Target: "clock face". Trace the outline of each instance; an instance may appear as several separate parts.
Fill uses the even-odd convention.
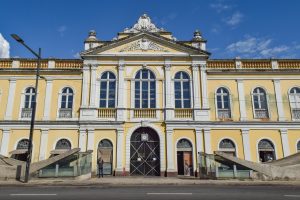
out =
[[[148,141],[148,134],[144,133],[142,133],[141,136],[141,141]]]

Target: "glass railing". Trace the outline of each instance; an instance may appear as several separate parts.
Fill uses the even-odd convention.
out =
[[[90,153],[77,153],[61,160],[44,168],[40,170],[39,171],[39,176],[40,178],[61,177],[75,177],[90,173],[91,173],[92,161],[92,154]]]

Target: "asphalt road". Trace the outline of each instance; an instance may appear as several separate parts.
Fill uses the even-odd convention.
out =
[[[106,187],[100,186],[77,187],[79,186],[57,187],[52,186],[34,187],[12,187],[0,186],[0,200],[16,200],[20,199],[25,200],[51,200],[80,200],[92,200],[96,199],[98,200],[102,199],[106,200],[113,199],[128,199],[133,200],[137,199],[140,200],[153,199],[157,200],[164,199],[164,200],[171,199],[171,200],[182,199],[186,200],[193,199],[198,199],[210,200],[215,199],[248,200],[261,200],[259,199],[267,200],[288,199],[295,200],[300,199],[300,187],[292,186],[227,186],[211,185],[169,186],[163,185],[165,186],[132,186],[128,187],[124,186],[111,186]]]

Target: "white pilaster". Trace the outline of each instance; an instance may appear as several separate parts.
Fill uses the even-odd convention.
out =
[[[166,130],[167,138],[167,143],[166,141],[167,145],[167,172],[175,172],[174,158],[174,154],[175,148],[174,150],[173,133],[173,129],[168,129]]]
[[[91,76],[90,91],[90,107],[94,108],[95,106],[96,108],[96,103],[95,103],[97,91],[96,90],[96,73],[97,65],[92,65],[91,70]]]
[[[243,80],[239,79],[237,79],[238,95],[239,101],[240,115],[240,119],[241,121],[245,121],[247,120],[246,111],[246,104],[245,100],[244,87]]]
[[[282,143],[283,151],[283,156],[286,157],[290,155],[290,151],[288,137],[287,129],[282,129],[280,130]]]
[[[94,134],[94,129],[88,129],[88,139],[87,146],[87,150],[94,150],[94,136],[95,132]]]
[[[83,68],[83,78],[82,95],[82,107],[87,107],[88,105],[88,101],[89,85],[89,65],[84,65]]]
[[[18,60],[13,60],[12,63],[12,68],[19,68],[20,66],[20,61]]]
[[[46,158],[47,146],[48,138],[48,134],[49,130],[47,129],[42,129],[41,132],[40,146],[39,157],[39,161],[47,159]]]
[[[197,64],[193,65],[192,66],[193,83],[193,95],[194,99],[193,100],[194,104],[194,108],[199,109],[200,107],[200,87],[199,89],[200,85],[199,72],[199,65],[195,65]]]
[[[124,144],[124,130],[122,129],[118,129],[117,132],[117,167],[116,171],[122,171],[123,169],[123,158],[124,146],[123,148]]]
[[[86,147],[86,135],[87,137],[86,129],[80,129],[79,132],[79,147],[81,152],[85,152],[87,148]]]
[[[132,120],[133,116],[133,110],[131,109],[135,108],[135,82],[136,81],[132,80],[130,82],[130,89],[131,87],[130,92],[130,98],[131,96],[130,101],[131,99],[130,106],[131,110],[130,111],[130,117]]]
[[[16,79],[10,79],[9,82],[8,100],[7,104],[6,111],[4,119],[6,120],[10,120],[12,119],[12,115],[14,103],[15,95],[16,83]]]
[[[208,101],[207,82],[207,81],[206,64],[202,64],[201,66],[200,64],[201,72],[201,82],[202,98],[202,108],[204,109],[208,109],[209,107]]]
[[[249,133],[249,129],[241,129],[243,143],[244,159],[250,161],[251,161],[251,151],[250,144]]]
[[[278,114],[278,120],[281,121],[285,121],[285,115],[283,106],[283,102],[281,90],[280,81],[279,79],[275,79],[273,80],[274,84],[275,92],[276,102]]]
[[[49,120],[50,116],[51,105],[52,93],[52,88],[53,84],[51,83],[54,81],[47,79],[46,84],[45,101],[44,109],[44,113],[43,120]]]
[[[125,102],[124,93],[125,89],[124,76],[124,68],[125,68],[124,64],[119,64],[118,69],[118,82],[117,95],[118,93],[117,99],[118,97],[117,106],[117,120],[120,121],[124,121],[125,113]]]
[[[164,68],[165,78],[165,86],[164,90],[165,98],[165,110],[166,108],[165,115],[165,119],[167,120],[171,120],[173,119],[174,107],[174,101],[172,93],[173,89],[172,91],[171,75],[170,71],[171,67],[171,64],[165,64]]]
[[[204,141],[205,153],[210,154],[212,154],[211,145],[211,137],[210,130],[209,128],[205,128],[204,130],[203,128],[204,136]]]
[[[195,130],[196,138],[196,149],[197,157],[199,152],[203,152],[203,133],[201,129],[197,129]]]
[[[2,134],[1,149],[0,154],[4,156],[8,156],[8,147],[10,136],[10,130],[8,129],[4,129],[2,130]]]

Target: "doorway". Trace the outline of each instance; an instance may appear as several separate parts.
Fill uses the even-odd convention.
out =
[[[192,145],[189,141],[185,139],[181,139],[177,144],[177,165],[178,175],[192,176],[194,175],[193,168],[193,156]]]

